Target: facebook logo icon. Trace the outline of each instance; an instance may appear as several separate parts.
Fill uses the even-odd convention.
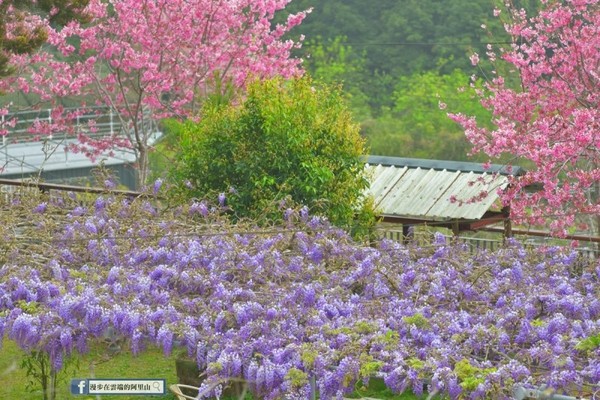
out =
[[[83,379],[73,379],[72,378],[70,388],[71,386],[71,394],[77,395],[78,394],[82,395],[84,394],[88,394],[88,392],[87,381]]]

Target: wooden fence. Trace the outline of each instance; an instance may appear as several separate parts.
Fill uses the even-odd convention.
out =
[[[457,240],[468,245],[472,253],[483,251],[496,251],[504,246],[503,240],[462,236],[456,238],[447,235],[448,241]],[[592,260],[600,260],[600,250],[597,243],[587,242],[584,243],[580,242],[580,246],[574,249],[583,257]],[[530,249],[564,244],[558,242],[552,243],[548,240],[537,240],[525,235],[519,235],[514,238],[523,243],[524,247]],[[382,228],[380,231],[380,237],[398,241],[406,241],[401,229],[388,229]],[[432,236],[431,233],[425,233],[421,232],[414,235],[410,240],[422,245],[431,243]]]

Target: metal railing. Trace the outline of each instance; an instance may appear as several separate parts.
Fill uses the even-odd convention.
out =
[[[90,137],[127,136],[132,132],[132,125],[122,123],[124,120],[112,107],[99,106],[95,107],[75,108],[64,108],[61,113],[61,121],[73,128],[70,133],[74,136],[82,132]],[[35,132],[35,125],[53,124],[54,111],[50,108],[33,110],[10,113],[1,117],[0,124],[8,130],[8,134],[2,137],[2,145],[30,141],[38,139],[39,132]],[[142,113],[140,130],[146,132],[154,132],[158,130],[149,110],[145,108]],[[64,136],[70,132],[62,132]]]

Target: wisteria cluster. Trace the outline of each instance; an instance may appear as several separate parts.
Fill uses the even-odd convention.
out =
[[[439,234],[429,247],[411,247],[387,240],[370,246],[354,242],[348,235],[304,211],[283,210],[288,223],[265,230],[246,225],[230,225],[219,217],[219,209],[203,202],[183,207],[160,207],[157,200],[128,200],[106,194],[84,205],[72,199],[48,200],[42,207],[12,200],[11,209],[27,211],[27,238],[17,235],[3,244],[0,272],[0,337],[7,336],[23,348],[47,351],[56,369],[61,367],[62,357],[73,352],[85,352],[89,343],[110,328],[129,339],[133,353],[154,342],[168,354],[176,348],[187,350],[207,376],[202,386],[208,388],[226,378],[243,378],[256,398],[308,398],[313,380],[322,399],[341,397],[379,377],[394,391],[439,392],[453,398],[509,398],[515,385],[548,387],[562,392],[588,394],[597,390],[600,379],[600,266],[554,248],[533,253],[512,242],[498,252],[471,254],[464,245],[454,244]],[[26,230],[21,219],[14,217],[12,228],[5,224],[0,229]]]

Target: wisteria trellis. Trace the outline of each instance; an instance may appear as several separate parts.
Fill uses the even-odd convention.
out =
[[[85,206],[70,198],[29,200],[31,196],[15,197],[4,207],[13,211],[1,227],[4,238],[0,276],[0,334],[13,340],[26,350],[45,350],[58,370],[66,354],[83,352],[110,327],[128,339],[135,354],[154,342],[168,354],[176,347],[185,349],[207,373],[206,387],[222,378],[243,377],[257,398],[307,398],[313,376],[321,398],[334,398],[350,392],[374,375],[382,378],[387,386],[399,392],[409,389],[419,393],[427,381],[430,390],[445,393],[451,398],[508,398],[514,385],[547,386],[571,393],[588,395],[599,388],[600,375],[600,337],[600,265],[582,264],[575,254],[552,248],[531,254],[515,242],[494,253],[470,254],[464,246],[450,243],[440,234],[430,247],[409,247],[385,240],[372,247],[353,242],[348,235],[305,211],[283,210],[287,223],[267,230],[222,222],[219,208],[203,202],[175,208],[159,207],[159,201],[122,199],[106,193]],[[27,215],[27,225],[17,215]]]

